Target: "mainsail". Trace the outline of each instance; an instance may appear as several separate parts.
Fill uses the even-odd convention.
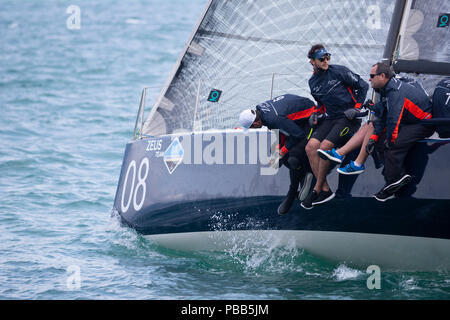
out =
[[[397,49],[394,53],[394,67],[397,72],[402,72],[441,75],[450,75],[450,39],[449,35],[450,1],[434,0],[406,0],[400,2],[404,5],[400,29],[398,33],[397,44]]]
[[[312,44],[323,43],[332,54],[332,63],[344,65],[368,80],[370,66],[382,58],[395,5],[392,0],[366,0],[362,1],[334,0],[311,1],[307,0],[212,0],[208,4],[185,49],[145,122],[143,133],[149,135],[159,135],[187,131],[196,131],[214,129],[227,129],[236,127],[239,113],[242,109],[251,108],[263,101],[284,93],[291,93],[310,97],[308,81],[313,71],[306,56]]]
[[[423,86],[430,96],[432,96],[434,89],[439,81],[444,77],[450,75],[450,58],[449,35],[448,35],[450,15],[450,2],[437,0],[397,0],[392,19],[389,33],[383,57],[387,61],[393,65],[395,71],[401,75],[417,79]]]

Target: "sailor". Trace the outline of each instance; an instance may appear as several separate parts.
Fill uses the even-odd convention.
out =
[[[317,108],[314,102],[307,98],[291,94],[285,94],[259,104],[256,106],[255,110],[248,109],[241,112],[239,119],[241,125],[246,132],[249,128],[260,128],[264,125],[270,129],[279,129],[280,133],[280,144],[275,151],[275,157],[271,161],[273,165],[284,165],[289,169],[290,179],[290,185],[289,190],[285,199],[279,206],[278,211],[280,215],[286,214],[290,209],[296,197],[302,200],[306,197],[309,191],[313,178],[305,152],[305,147],[312,129],[309,125],[309,119],[313,113],[322,113]],[[298,191],[300,180],[302,180],[302,189]]]
[[[368,89],[368,84],[364,81],[356,74],[344,66],[338,65],[329,65],[331,55],[322,44],[313,45],[308,54],[308,57],[314,69],[313,75],[309,80],[309,84],[312,95],[317,102],[318,106],[325,109],[326,113],[326,117],[314,132],[306,147],[306,150],[312,170],[317,180],[313,190],[301,204],[304,209],[312,209],[314,205],[322,204],[333,199],[335,195],[331,190],[327,182],[326,177],[329,169],[330,161],[321,159],[318,154],[318,149],[328,150],[334,147],[343,145],[360,128],[361,122],[357,117],[360,108],[365,99]]]
[[[318,153],[321,158],[325,160],[329,160],[340,165],[343,161],[344,157],[354,150],[360,148],[360,152],[355,160],[351,160],[346,166],[337,168],[338,173],[346,175],[355,175],[363,173],[365,170],[364,164],[371,152],[366,150],[370,138],[374,131],[373,120],[369,119],[351,138],[345,145],[340,148],[333,148],[330,150],[325,150],[319,149]],[[370,104],[369,100],[366,104]],[[371,149],[374,146],[370,146]]]
[[[383,117],[384,107],[380,104],[374,105],[372,101],[370,99],[362,106],[372,110],[373,115],[343,147],[337,149],[333,148],[330,150],[318,150],[320,156],[333,162],[341,164],[345,156],[357,148],[361,148],[359,153],[356,159],[345,166],[337,169],[337,172],[344,175],[357,175],[362,173],[366,170],[364,164],[370,154],[372,154],[376,163],[376,166],[382,166],[377,152],[373,152],[375,149],[376,141],[371,138],[374,132],[373,122],[377,119]],[[427,95],[426,91],[420,83],[413,79],[404,77],[399,79],[401,81],[410,84]],[[384,64],[380,69],[385,69],[384,71],[387,78],[391,78],[395,75],[393,69]],[[376,75],[371,73],[369,81],[372,82],[372,79],[376,77]],[[442,101],[439,98],[437,100]]]
[[[373,107],[379,115],[374,123],[374,131],[368,142],[368,151],[383,137],[381,141],[382,151],[384,151],[384,175],[386,183],[380,191],[374,195],[376,199],[383,202],[393,198],[401,188],[411,181],[412,177],[404,171],[404,163],[409,150],[420,140],[430,136],[434,131],[432,127],[421,124],[419,120],[432,119],[430,98],[422,87],[409,79],[396,79],[391,67],[384,63],[379,62],[372,66],[370,73],[371,86],[380,94],[382,100]]]
[[[446,77],[439,82],[434,91],[432,101],[432,113],[434,118],[439,118],[450,119],[450,77]],[[450,124],[445,124],[441,125],[437,125],[436,130],[441,138],[450,138]]]

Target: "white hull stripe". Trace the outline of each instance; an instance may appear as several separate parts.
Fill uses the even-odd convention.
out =
[[[259,246],[286,246],[304,249],[317,256],[335,263],[345,263],[350,266],[366,268],[371,265],[378,265],[382,270],[423,271],[450,270],[450,240],[443,239],[376,234],[341,232],[317,231],[262,230],[254,230],[250,231],[217,231],[150,235],[144,236],[160,245],[171,249],[193,251],[201,250],[214,251],[225,251],[236,247],[249,246],[253,249]]]

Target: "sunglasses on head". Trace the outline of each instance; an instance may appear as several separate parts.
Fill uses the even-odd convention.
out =
[[[320,62],[324,62],[325,60],[329,61],[330,60],[330,56],[327,55],[323,57],[318,59]]]

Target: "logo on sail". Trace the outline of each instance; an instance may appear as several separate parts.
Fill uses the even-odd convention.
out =
[[[171,175],[174,171],[182,161],[183,159],[184,151],[178,137],[176,138],[175,138],[167,149],[164,154],[164,159],[163,157],[166,167]]]
[[[218,102],[222,93],[222,91],[217,89],[212,89],[208,97],[208,101],[213,102]]]
[[[449,27],[450,15],[449,13],[447,13],[439,16],[439,18],[437,26],[438,27],[442,28],[443,27]]]

